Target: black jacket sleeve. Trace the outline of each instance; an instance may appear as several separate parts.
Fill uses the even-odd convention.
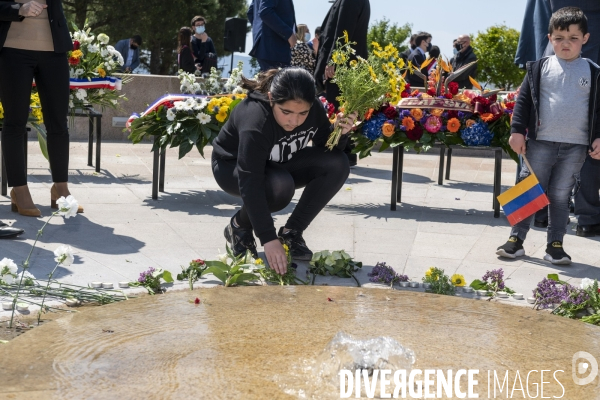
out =
[[[526,74],[514,107],[511,125],[511,133],[517,133],[525,135],[530,121],[533,104],[531,93],[531,89],[529,81],[528,74]]]
[[[194,59],[192,52],[189,47],[185,46],[181,49],[179,56],[179,68],[188,73],[192,73],[193,74],[196,70]]]
[[[269,116],[263,111],[258,109],[254,113],[244,116],[243,124],[238,124],[239,142],[237,163],[240,194],[247,211],[255,233],[262,245],[278,238],[266,197],[265,178],[265,169],[273,143],[270,137],[271,132],[267,125],[269,124]]]

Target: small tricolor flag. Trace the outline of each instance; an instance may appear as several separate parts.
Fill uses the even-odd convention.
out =
[[[498,196],[497,198],[511,226],[513,226],[549,204],[549,200],[535,175],[532,172],[529,176],[510,189]]]

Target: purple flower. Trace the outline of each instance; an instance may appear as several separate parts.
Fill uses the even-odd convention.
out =
[[[486,273],[482,278],[482,280],[491,286],[495,286],[499,289],[503,289],[505,288],[505,284],[503,278],[503,272],[502,268],[496,270],[488,271]],[[490,280],[490,282],[487,281]]]
[[[403,117],[411,116],[410,115],[410,110],[405,109],[401,111],[400,115]]]
[[[380,282],[390,284],[397,281],[400,282],[405,282],[409,280],[407,275],[398,275],[395,271],[391,266],[387,266],[385,262],[381,262],[376,264],[376,265],[370,273],[368,273],[371,282]]]

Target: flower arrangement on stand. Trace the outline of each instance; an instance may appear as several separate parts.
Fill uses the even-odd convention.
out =
[[[120,101],[127,99],[118,93],[121,88],[122,83],[127,83],[131,78],[120,79],[112,75],[123,65],[123,59],[121,55],[113,46],[109,45],[109,37],[102,32],[96,36],[92,33],[90,28],[83,30],[75,28],[75,32],[71,32],[74,48],[67,53],[70,71],[71,91],[69,98],[69,106],[72,113],[76,109],[97,105],[103,109],[107,107],[115,109]]]
[[[354,261],[350,255],[343,250],[330,252],[326,250],[320,252],[314,253],[310,263],[309,272],[313,274],[311,284],[314,285],[316,275],[327,275],[336,276],[344,278],[348,278],[352,277],[356,282],[358,287],[361,287],[360,283],[353,273],[362,268],[362,263]]]
[[[407,150],[413,150],[417,152],[428,151],[435,142],[448,146],[452,145],[471,146],[494,146],[500,147],[517,161],[517,157],[508,144],[510,133],[510,121],[517,93],[499,96],[499,91],[484,91],[476,81],[471,81],[481,90],[467,90],[459,91],[458,85],[453,80],[469,69],[469,65],[453,72],[451,65],[440,57],[437,61],[436,68],[428,80],[428,88],[425,93],[412,89],[407,84],[401,93],[399,102],[387,104],[367,111],[362,126],[352,136],[356,144],[355,152],[362,158],[367,157],[376,145],[380,144],[379,152],[389,147],[402,146]]]
[[[400,72],[404,67],[404,60],[400,57],[397,49],[391,43],[383,49],[377,42],[373,42],[374,50],[367,59],[354,55],[355,51],[352,47],[355,43],[349,42],[348,33],[344,30],[344,37],[338,39],[330,64],[335,66],[336,70],[333,82],[337,84],[341,93],[338,99],[340,103],[340,110],[347,114],[357,113],[359,117],[365,115],[369,109],[379,108],[381,104],[388,102],[395,103],[399,100],[406,84]],[[331,149],[338,144],[341,134],[341,127],[333,131],[326,145]]]
[[[130,134],[128,138],[135,144],[140,142],[146,137],[153,137],[154,143],[152,151],[159,149],[164,150],[168,147],[179,147],[179,158],[183,157],[195,147],[204,158],[204,147],[215,139],[221,128],[227,121],[232,111],[246,96],[245,92],[239,86],[239,82],[243,65],[238,65],[229,80],[220,88],[231,90],[231,93],[224,93],[213,96],[207,96],[200,94],[206,92],[205,86],[197,82],[194,75],[180,71],[179,77],[182,94],[162,96],[141,115],[133,114],[127,124]]]

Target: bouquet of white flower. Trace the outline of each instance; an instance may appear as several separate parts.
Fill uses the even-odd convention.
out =
[[[67,53],[68,61],[70,66],[71,90],[69,106],[72,109],[85,107],[91,105],[98,105],[103,108],[105,107],[116,108],[119,100],[125,99],[123,95],[119,95],[117,91],[121,89],[121,84],[126,83],[129,79],[123,79],[112,76],[114,72],[118,72],[118,68],[123,65],[123,59],[120,53],[112,46],[108,45],[109,37],[103,33],[94,36],[89,28],[85,30],[77,30],[71,33],[74,49]]]

